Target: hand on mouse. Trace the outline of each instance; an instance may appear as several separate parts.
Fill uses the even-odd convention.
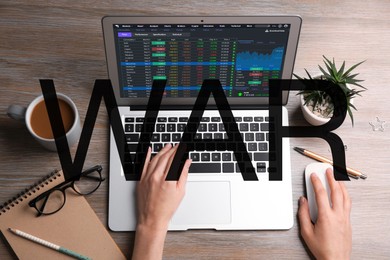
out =
[[[179,181],[167,181],[165,180],[174,157],[178,146],[172,148],[172,144],[167,144],[150,162],[151,154],[151,149],[149,148],[145,162],[141,178],[137,186],[137,201],[138,219],[134,249],[132,259],[161,259],[162,255],[164,242],[169,222],[184,196],[187,179],[191,160],[186,160]]]
[[[309,214],[309,209],[307,201],[304,197],[300,197],[298,217],[299,216],[301,234],[310,250],[317,259],[349,259],[352,247],[352,231],[350,222],[351,200],[343,182],[341,181],[335,181],[332,169],[327,169],[326,174],[331,192],[331,198],[332,206],[329,205],[327,193],[318,177],[314,174],[311,175],[311,182],[312,182],[318,207],[318,218],[316,223],[312,224]]]

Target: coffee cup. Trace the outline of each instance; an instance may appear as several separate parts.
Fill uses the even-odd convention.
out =
[[[7,113],[11,118],[25,122],[27,128],[31,135],[45,148],[52,151],[57,151],[55,141],[47,111],[43,95],[41,95],[36,98],[26,107],[18,105],[10,105],[8,108]],[[65,131],[69,147],[78,142],[81,132],[81,128],[80,119],[77,108],[73,101],[67,96],[57,92],[57,96]]]

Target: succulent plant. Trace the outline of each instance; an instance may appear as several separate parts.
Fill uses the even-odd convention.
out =
[[[325,68],[324,68],[319,65],[319,68],[322,73],[319,79],[327,80],[333,82],[337,86],[341,88],[345,94],[347,99],[347,111],[351,119],[353,126],[354,124],[354,120],[353,116],[352,109],[357,110],[355,106],[351,103],[351,99],[357,96],[362,96],[359,94],[367,89],[358,83],[364,81],[356,79],[358,73],[352,74],[355,68],[364,62],[364,61],[358,63],[354,65],[347,69],[345,69],[345,60],[339,69],[337,67],[334,58],[330,60],[323,55],[324,60]],[[313,90],[304,90],[297,93],[303,95],[304,101],[304,105],[312,104],[313,110],[319,110],[323,116],[330,117],[333,113],[333,106],[331,98],[323,91]],[[306,69],[305,70],[309,80],[313,80],[314,79]],[[306,79],[294,74],[296,78],[301,80]],[[360,91],[352,87],[356,86],[360,88]]]

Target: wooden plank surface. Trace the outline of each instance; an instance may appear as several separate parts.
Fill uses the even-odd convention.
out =
[[[388,47],[390,26],[388,15],[390,11],[390,2],[377,0],[371,1],[312,1],[306,0],[284,1],[214,1],[208,3],[188,1],[90,1],[59,1],[45,0],[29,1],[17,0],[0,2],[0,107],[0,190],[0,202],[5,201],[55,168],[60,168],[57,154],[48,152],[33,140],[24,125],[6,117],[6,110],[9,104],[26,104],[41,93],[38,79],[47,78],[55,80],[57,90],[71,97],[78,107],[83,122],[94,80],[98,78],[107,78],[103,39],[100,20],[105,15],[247,15],[298,14],[302,16],[303,23],[294,73],[303,74],[305,67],[314,74],[318,72],[317,64],[321,63],[323,54],[340,62],[344,60],[350,65],[362,60],[367,60],[358,70],[368,91],[354,101],[358,109],[355,113],[355,127],[351,126],[349,118],[336,132],[348,147],[346,152],[348,165],[369,175],[367,180],[351,181],[347,186],[353,201],[352,215],[353,235],[353,259],[382,259],[390,256],[390,175],[387,168],[390,155],[388,147],[390,143],[390,119],[387,84],[389,80],[390,56]],[[308,255],[299,236],[299,227],[296,221],[293,228],[287,231],[251,231],[219,232],[207,230],[168,233],[165,246],[164,259],[306,259]],[[108,118],[101,107],[85,166],[91,166],[98,163],[103,165],[107,177],[108,161]],[[293,195],[295,213],[299,196],[304,193],[303,182],[303,171],[305,166],[312,161],[292,151]],[[107,224],[107,181],[88,200],[103,223]],[[315,139],[291,139],[291,147],[300,146],[330,156],[329,146],[323,141]],[[134,236],[132,232],[112,233],[112,237],[126,254],[131,255]],[[292,93],[288,106],[291,125],[305,124],[298,106],[298,98]],[[389,122],[384,132],[373,132],[369,123],[378,117]],[[10,258],[7,248],[0,242],[0,259]]]

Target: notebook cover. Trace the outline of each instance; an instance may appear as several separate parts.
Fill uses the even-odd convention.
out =
[[[73,259],[68,256],[18,236],[10,232],[8,228],[18,229],[25,232],[94,259],[126,259],[110,235],[84,197],[77,194],[71,189],[66,189],[66,202],[63,208],[58,212],[52,215],[37,217],[37,211],[27,204],[30,200],[47,190],[63,182],[64,178],[62,171],[58,171],[11,200],[0,209],[0,230],[6,241],[11,247],[16,256],[20,259]]]

